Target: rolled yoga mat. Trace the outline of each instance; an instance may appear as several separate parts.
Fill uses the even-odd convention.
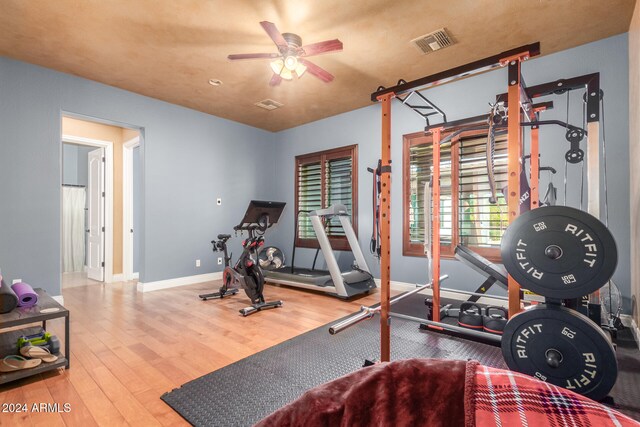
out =
[[[18,307],[31,307],[37,304],[38,297],[36,293],[31,286],[23,282],[19,282],[12,285],[11,287],[15,293],[18,299]]]
[[[10,286],[6,285],[3,279],[2,281],[0,275],[0,314],[8,313],[17,307],[18,303],[18,298],[17,296]]]

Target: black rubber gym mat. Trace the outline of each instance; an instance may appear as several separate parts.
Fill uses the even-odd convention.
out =
[[[379,317],[372,320],[362,322],[334,336],[328,334],[328,324],[187,383],[160,398],[194,426],[249,426],[298,397],[309,389],[359,369],[365,359],[376,359],[379,355]],[[489,366],[505,368],[500,349],[495,347],[449,336],[419,330],[416,323],[398,319],[392,319],[392,360],[421,357],[426,358],[475,359]],[[628,349],[624,354],[629,360],[621,364],[621,377],[613,391],[621,411],[640,419],[640,363],[636,346],[635,353]],[[394,306],[394,312],[415,316],[423,316],[424,296],[415,295]],[[636,370],[631,378],[631,372],[622,371],[625,366],[629,371]]]

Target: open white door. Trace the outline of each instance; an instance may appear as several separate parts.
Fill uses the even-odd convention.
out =
[[[88,153],[88,209],[87,250],[88,278],[99,281],[104,281],[104,223],[105,202],[104,193],[105,189],[104,170],[104,148],[99,148]]]
[[[125,281],[138,279],[139,244],[139,213],[135,201],[139,200],[140,194],[140,163],[140,154],[139,149],[141,137],[137,136],[123,143],[123,272]]]

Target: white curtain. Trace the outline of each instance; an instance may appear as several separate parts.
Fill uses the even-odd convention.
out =
[[[85,205],[86,195],[85,188],[75,187],[63,187],[63,272],[78,272],[83,271],[85,260]]]

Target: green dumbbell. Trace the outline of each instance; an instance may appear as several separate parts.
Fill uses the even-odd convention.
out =
[[[43,332],[45,331],[32,335],[19,337],[17,341],[17,345],[18,349],[19,349],[25,346],[38,346],[47,348],[51,354],[55,354],[59,353],[60,349],[60,343],[57,337],[48,332]]]

